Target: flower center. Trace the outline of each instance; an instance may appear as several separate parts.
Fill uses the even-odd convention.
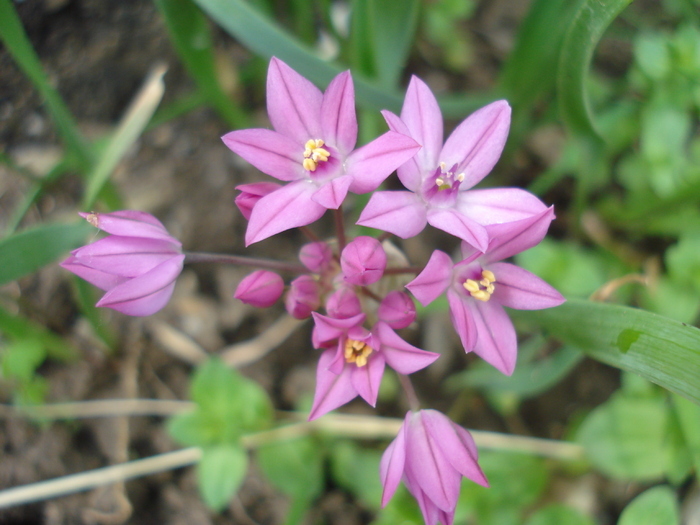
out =
[[[454,171],[456,167],[455,165],[451,170],[446,170],[446,166],[444,162],[439,163],[440,174],[436,177],[434,181],[438,191],[452,189],[456,185],[464,181],[465,177],[464,173],[455,174]]]
[[[495,274],[488,270],[482,270],[482,279],[478,281],[472,279],[468,279],[463,283],[463,287],[469,292],[471,296],[478,300],[485,302],[489,300],[495,289],[494,283],[496,282]]]
[[[308,171],[312,172],[316,170],[320,162],[326,162],[330,156],[330,152],[323,148],[324,144],[324,141],[320,139],[309,139],[305,145],[303,167]]]
[[[373,348],[361,341],[350,339],[348,338],[345,343],[344,356],[347,363],[355,363],[358,367],[362,367],[366,365],[368,360],[368,356],[373,352]]]

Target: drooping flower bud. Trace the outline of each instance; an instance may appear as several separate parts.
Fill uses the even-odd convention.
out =
[[[272,306],[281,296],[284,290],[284,283],[282,278],[277,274],[273,272],[265,270],[257,270],[244,278],[239,284],[234,294],[235,298],[240,300],[245,303],[256,307],[263,308]]]
[[[401,329],[410,325],[415,319],[416,315],[416,311],[414,303],[406,293],[398,291],[391,291],[384,299],[381,303],[378,309],[378,316],[380,320],[385,322],[394,329]]]
[[[107,292],[95,306],[111,308],[130,316],[148,316],[162,309],[171,297],[177,278],[182,270],[184,259],[180,242],[169,234],[161,222],[151,215],[141,211],[126,210],[109,213],[80,213],[90,224],[112,235],[73,251],[70,256],[61,266],[101,289]]]
[[[235,198],[234,202],[244,217],[248,220],[256,203],[263,197],[281,187],[281,185],[271,182],[262,182],[258,183],[246,184],[237,186],[236,189],[242,192]]]
[[[309,317],[311,313],[319,308],[321,300],[319,283],[311,276],[307,275],[302,275],[294,279],[290,284],[290,288],[287,294],[285,302],[286,309],[288,313],[297,319],[305,319]]]
[[[332,259],[332,251],[326,242],[313,242],[303,245],[299,253],[299,259],[304,266],[314,273],[320,273],[328,267]]]
[[[387,261],[386,253],[377,239],[367,236],[361,236],[356,238],[346,246],[341,255],[341,269],[346,281],[350,284],[364,286],[375,283],[380,280],[386,267]]]

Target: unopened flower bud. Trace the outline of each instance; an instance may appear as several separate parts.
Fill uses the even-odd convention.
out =
[[[256,307],[263,308],[272,306],[281,296],[284,290],[284,283],[281,277],[277,274],[273,272],[265,270],[257,270],[244,278],[239,284],[234,294],[235,298],[240,300],[245,303]]]
[[[305,319],[309,317],[311,313],[319,308],[321,300],[319,283],[312,277],[308,275],[302,275],[294,279],[290,284],[290,288],[287,294],[285,302],[286,309],[288,313],[297,319]]]
[[[386,267],[387,261],[387,256],[379,241],[374,238],[366,236],[361,236],[356,238],[346,246],[341,255],[341,269],[346,281],[351,284],[363,286],[375,283],[380,280]]]
[[[315,273],[320,273],[328,267],[332,259],[332,251],[326,242],[313,242],[303,245],[299,253],[299,259],[306,268]]]
[[[342,286],[330,295],[326,301],[325,309],[329,317],[340,319],[349,318],[362,313],[361,305],[357,296],[351,287],[346,286]]]
[[[415,319],[416,315],[416,311],[414,303],[406,293],[399,291],[391,291],[384,299],[381,303],[378,309],[378,316],[380,320],[385,322],[394,329],[400,329],[409,326]]]

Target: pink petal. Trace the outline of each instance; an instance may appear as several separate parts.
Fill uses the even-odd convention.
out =
[[[477,330],[470,306],[472,300],[462,296],[450,289],[446,293],[450,310],[450,317],[453,325],[460,339],[466,353],[473,351],[476,344]]]
[[[309,417],[309,421],[313,420],[345,404],[357,396],[358,393],[352,385],[349,367],[345,367],[342,373],[335,374],[327,369],[335,357],[336,350],[326,350],[320,357],[317,369],[316,382],[316,387],[313,404]]]
[[[222,140],[227,147],[264,173],[282,181],[292,181],[307,178],[303,166],[304,145],[276,131],[252,128],[230,132],[223,136]]]
[[[422,231],[427,223],[427,214],[425,206],[416,194],[406,191],[381,191],[374,193],[363,210],[356,224],[379,229],[389,232],[405,239],[415,236]]]
[[[349,189],[354,193],[360,194],[375,191],[393,171],[413,157],[420,147],[412,138],[392,131],[388,131],[364,146],[353,151],[347,158],[345,165],[347,174],[352,175],[353,183]]]
[[[459,494],[461,477],[453,468],[445,456],[439,449],[439,444],[434,442],[428,435],[425,427],[422,421],[421,412],[413,414],[411,424],[407,426],[406,447],[407,453],[406,466],[415,476],[415,480],[428,498],[440,509],[446,511],[451,511],[455,508]]]
[[[495,291],[492,298],[502,305],[512,308],[524,310],[537,310],[557,306],[565,302],[565,298],[555,289],[537,276],[517,266],[507,263],[493,263],[487,267],[496,275]]]
[[[492,299],[486,302],[474,300],[466,302],[471,312],[477,332],[475,344],[473,350],[476,354],[506,375],[512,375],[517,359],[517,339],[514,327],[502,306]]]
[[[540,243],[544,237],[554,216],[553,207],[550,207],[533,216],[508,223],[496,224],[487,226],[487,230],[491,239],[488,250],[483,258],[485,264],[507,258],[526,250]]]
[[[379,320],[384,322],[394,329],[400,329],[408,327],[416,318],[416,310],[414,302],[406,293],[397,290],[393,290],[387,294],[380,304],[377,313]]]
[[[317,187],[307,181],[297,181],[288,184],[260,199],[253,209],[251,215],[246,233],[246,246],[265,239],[280,232],[293,228],[307,225],[319,219],[327,209],[312,201],[311,196]]]
[[[85,266],[112,274],[130,278],[139,276],[180,253],[180,247],[169,241],[149,238],[137,237],[109,236],[74,251],[76,261]]]
[[[352,181],[351,177],[346,175],[331,180],[323,184],[311,197],[313,201],[327,209],[338,209],[343,202],[347,194]]]
[[[262,197],[282,187],[281,185],[271,182],[262,182],[260,183],[255,183],[240,185],[234,188],[241,191],[234,201],[239,210],[247,221],[249,219],[253,208]]]
[[[436,249],[432,254],[428,262],[423,270],[416,278],[405,286],[409,290],[423,306],[427,306],[444,292],[450,284],[452,277],[453,264],[451,258],[446,253]]]
[[[342,271],[345,281],[353,285],[366,286],[374,283],[380,280],[383,274],[387,264],[387,256],[381,244],[377,239],[367,236],[358,236],[345,246],[341,254],[340,262]]]
[[[369,357],[366,365],[361,367],[351,364],[346,365],[351,371],[351,375],[352,385],[360,396],[369,404],[375,408],[379,389],[385,368],[385,361],[382,354],[373,352]]]
[[[422,171],[434,171],[438,166],[440,153],[443,146],[443,121],[441,112],[436,99],[429,87],[418,77],[413,76],[408,86],[401,114],[401,120],[406,124],[411,137],[424,147],[416,155],[418,164]]]
[[[456,207],[463,215],[480,224],[487,225],[509,222],[520,220],[542,213],[547,207],[537,197],[526,191],[518,188],[497,188],[493,189],[459,191]]]
[[[270,120],[276,131],[293,139],[301,144],[305,144],[310,139],[322,139],[320,116],[323,97],[321,91],[282,61],[273,56],[269,65],[267,81],[267,109]]]
[[[385,323],[379,321],[374,329],[381,343],[381,352],[389,366],[401,374],[408,375],[427,367],[440,357],[440,354],[423,350],[408,343],[399,336]]]
[[[501,154],[507,139],[510,123],[511,108],[505,100],[498,100],[474,112],[457,127],[447,139],[440,155],[440,161],[444,162],[448,168],[456,164],[457,168],[456,173],[465,173],[465,178],[461,187],[467,189],[472,187],[480,181],[493,169]]]
[[[338,75],[332,80],[324,94],[321,109],[322,138],[328,143],[335,146],[340,153],[342,157],[346,157],[354,148],[356,143],[358,126],[356,117],[354,88],[350,70]]]
[[[175,281],[182,270],[185,255],[177,255],[152,270],[140,276],[122,283],[108,291],[95,306],[102,307],[108,307],[132,316],[145,316],[150,315],[162,309],[171,297],[174,287]]]
[[[182,244],[179,241],[170,235],[160,221],[148,213],[131,210],[124,210],[110,213],[80,213],[89,223],[106,232],[115,235],[133,237],[142,237],[152,239],[159,239],[170,242],[179,246]]]
[[[401,427],[395,439],[392,441],[383,454],[380,463],[380,478],[383,488],[381,506],[385,507],[394,494],[403,476],[406,455],[405,444],[405,428],[406,422]],[[405,418],[409,418],[411,414],[410,411]]]
[[[448,417],[435,410],[421,410],[421,415],[423,423],[432,442],[436,444],[455,470],[465,477],[483,486],[489,485],[477,461],[478,457],[477,449],[471,434],[451,421]]]
[[[237,287],[233,297],[245,303],[256,307],[265,308],[272,306],[281,296],[284,290],[284,283],[281,277],[277,274],[273,272],[265,270],[258,270],[243,278]]]
[[[405,187],[413,192],[417,192],[421,185],[421,177],[422,171],[417,161],[417,156],[413,156],[412,158],[397,168],[397,174],[400,180]],[[411,136],[409,129],[401,119],[393,113],[387,110],[382,110],[382,114],[390,130],[406,135]]]
[[[61,263],[60,266],[97,287],[105,291],[109,290],[129,279],[128,278],[88,267],[80,263],[76,257],[71,255],[68,259]]]
[[[337,318],[325,316],[314,311],[312,315],[314,320],[313,342],[314,348],[320,348],[323,343],[337,339],[343,335],[347,334],[350,329],[354,327],[359,326],[365,321],[365,313],[360,313],[350,318]]]
[[[428,210],[427,215],[427,220],[429,224],[450,234],[454,235],[472,245],[483,252],[487,249],[489,237],[485,228],[470,218],[462,214],[458,210],[447,208],[433,208]]]

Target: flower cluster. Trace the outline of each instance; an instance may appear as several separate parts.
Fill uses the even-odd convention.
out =
[[[419,410],[407,376],[432,364],[440,355],[414,346],[396,333],[415,322],[415,304],[404,287],[424,306],[446,294],[452,322],[466,353],[473,352],[502,372],[511,375],[517,359],[517,334],[504,308],[539,309],[560,305],[565,299],[543,280],[504,260],[541,242],[555,213],[532,194],[517,188],[472,189],[491,171],[502,153],[510,126],[510,106],[503,99],[483,107],[464,120],[443,143],[443,120],[437,101],[427,85],[415,76],[410,82],[400,116],[383,111],[389,131],[358,149],[353,81],[349,71],[337,75],[324,93],[279,59],[270,60],[267,84],[267,110],[273,129],[233,130],[221,139],[234,152],[277,181],[240,185],[235,203],[248,222],[245,240],[247,246],[289,229],[310,225],[328,210],[340,210],[347,195],[373,192],[357,223],[406,239],[417,235],[429,224],[455,237],[461,244],[461,256],[455,262],[449,254],[436,249],[421,272],[412,268],[394,245],[365,235],[348,240],[339,221],[337,238],[325,242],[315,239],[301,248],[295,277],[287,283],[273,265],[259,267],[240,282],[234,297],[255,307],[270,307],[282,298],[289,314],[298,319],[313,318],[312,345],[321,351],[316,372],[316,389],[309,419],[315,419],[359,396],[374,407],[386,365],[398,372],[413,404],[399,433],[382,458],[380,475],[384,486],[383,504],[387,503],[402,480],[417,500],[427,524],[452,525],[462,476],[487,487],[487,482],[477,463],[477,451],[470,433],[435,410]],[[133,315],[148,315],[165,306],[184,259],[179,245],[152,216],[131,211],[83,216],[112,236],[75,251],[63,266],[109,292],[97,303]],[[405,190],[375,191],[395,170]]]

